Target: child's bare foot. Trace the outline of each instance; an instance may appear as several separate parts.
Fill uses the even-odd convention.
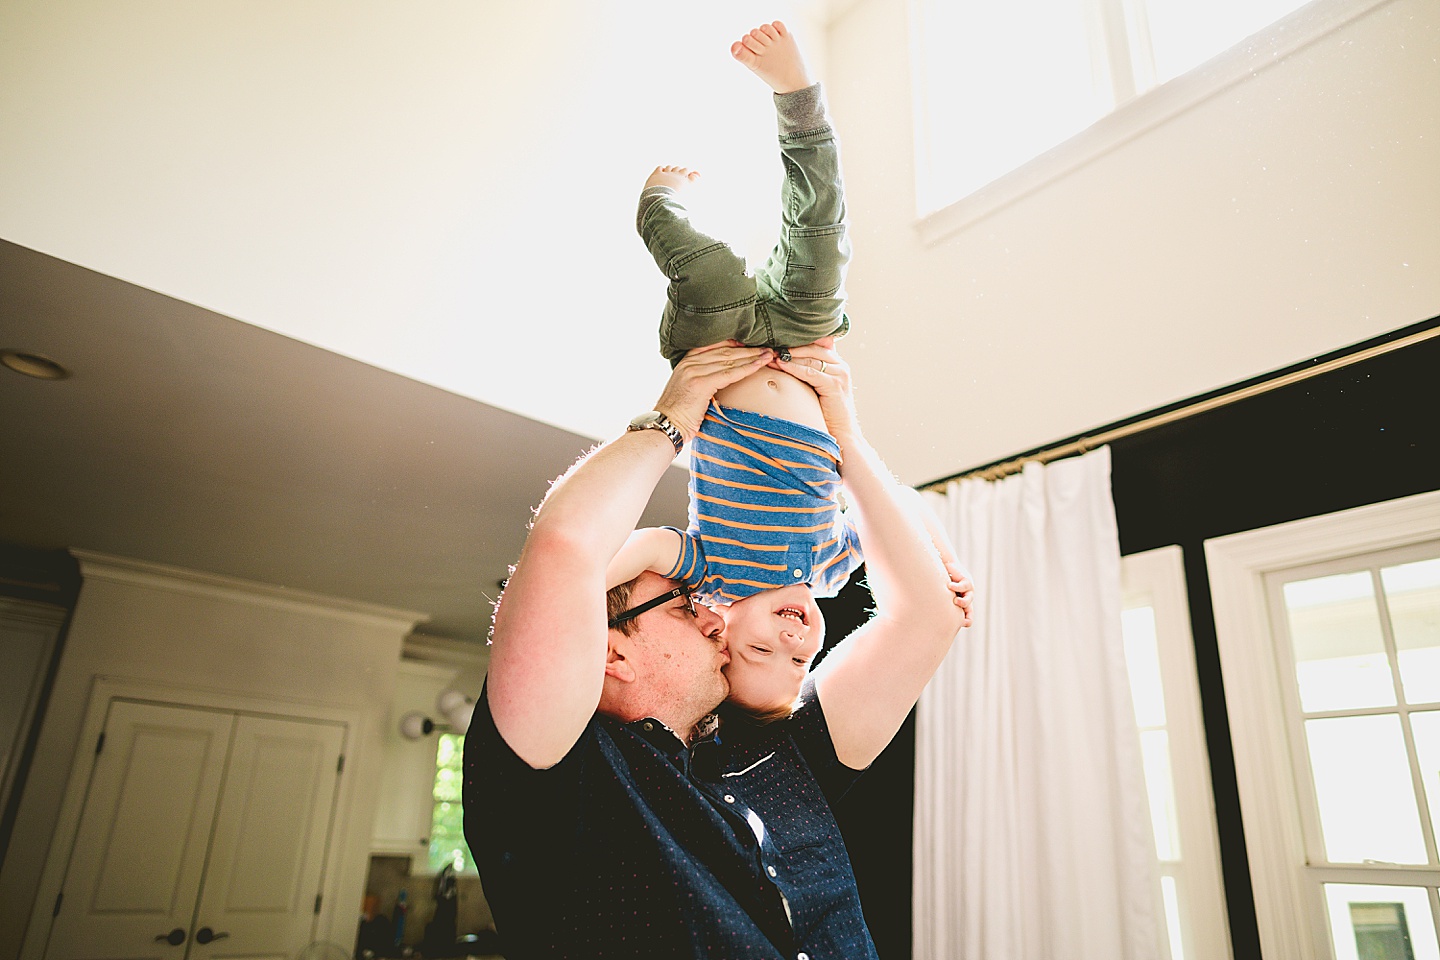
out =
[[[810,86],[813,82],[793,35],[779,20],[755,28],[732,45],[731,52],[733,57],[753,71],[778,94],[790,93]]]
[[[700,173],[683,166],[669,165],[663,165],[655,168],[646,181],[643,189],[655,186],[666,186],[678,191],[700,178]]]

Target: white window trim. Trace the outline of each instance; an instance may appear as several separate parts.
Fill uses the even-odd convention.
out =
[[[1233,957],[1222,874],[1216,817],[1185,579],[1182,548],[1167,546],[1122,558],[1122,577],[1125,608],[1149,605],[1154,612],[1177,813],[1181,859],[1175,874],[1184,902],[1181,937],[1189,957],[1216,960]]]
[[[1315,0],[1194,69],[1122,104],[1090,127],[963,198],[917,219],[915,227],[923,243],[933,245],[1008,205],[1035,192],[1310,45],[1393,0]],[[940,159],[931,157],[927,146],[928,100],[923,89],[925,73],[922,62],[913,74],[917,87],[913,96],[917,179],[924,181],[935,176],[931,168]],[[920,6],[925,0],[911,0],[912,23],[920,23]],[[920,61],[920,46],[913,44],[915,59]]]
[[[1205,546],[1247,850],[1263,955],[1298,960],[1330,960],[1328,922],[1307,892],[1306,855],[1299,816],[1300,798],[1295,781],[1279,675],[1270,627],[1265,578],[1268,572],[1346,555],[1393,549],[1440,536],[1440,495],[1438,491],[1206,541]]]

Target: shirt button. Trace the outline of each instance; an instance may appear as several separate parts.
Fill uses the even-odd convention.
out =
[[[797,960],[809,960],[808,954],[804,952],[800,952],[797,956]]]
[[[793,575],[796,579],[803,577],[803,573],[801,569],[797,568],[793,570]]]
[[[735,802],[735,798],[733,795],[726,794],[723,798],[725,802],[733,804]]]
[[[653,731],[654,725],[650,722],[645,722],[643,725],[643,729],[646,731]]]
[[[767,866],[767,872],[769,876],[773,878],[777,876],[777,870],[772,866]]]

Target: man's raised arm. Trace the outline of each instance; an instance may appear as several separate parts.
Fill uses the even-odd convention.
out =
[[[859,530],[869,585],[877,607],[874,617],[836,647],[817,668],[815,683],[840,760],[853,769],[867,767],[893,738],[967,619],[967,611],[956,604],[947,571],[927,528],[919,497],[893,477],[860,431],[851,399],[849,369],[832,349],[817,345],[793,349],[794,361],[781,365],[817,389],[828,427],[842,448],[841,478]]]
[[[670,438],[661,430],[639,430],[622,435],[586,455],[554,484],[537,511],[532,528],[496,611],[487,689],[495,725],[512,750],[534,768],[549,767],[560,760],[580,736],[600,701],[607,649],[605,569],[634,528],[655,487],[677,453]],[[719,344],[691,352],[675,369],[656,406],[687,439],[694,436],[714,392],[760,368],[773,354],[767,349]]]

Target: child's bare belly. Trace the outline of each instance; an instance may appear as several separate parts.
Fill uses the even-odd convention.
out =
[[[765,367],[737,382],[721,389],[715,395],[715,400],[723,407],[743,410],[798,422],[822,431],[827,431],[817,395],[809,385],[789,374],[774,368]]]

